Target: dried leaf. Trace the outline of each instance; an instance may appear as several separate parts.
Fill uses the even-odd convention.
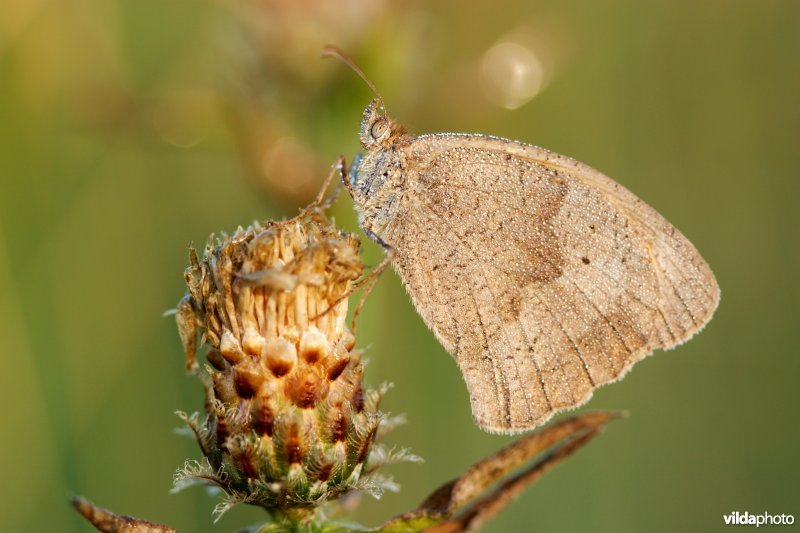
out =
[[[93,503],[82,497],[76,496],[71,499],[72,506],[93,525],[98,530],[102,532],[113,533],[177,533],[177,530],[169,527],[144,520],[140,520],[129,516],[120,516],[109,510],[97,507]]]
[[[537,480],[545,473],[597,436],[607,422],[618,417],[620,413],[606,412],[592,412],[564,419],[531,434],[521,438],[473,466],[462,476],[445,484],[432,493],[416,510],[392,519],[381,527],[379,531],[418,531],[423,529],[437,533],[474,530],[502,509],[528,486]],[[518,474],[502,482],[501,480],[538,456],[538,460]],[[487,493],[492,486],[496,488]]]

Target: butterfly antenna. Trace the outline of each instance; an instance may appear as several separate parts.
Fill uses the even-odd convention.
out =
[[[368,86],[377,97],[383,110],[385,115],[386,112],[383,98],[373,83],[344,51],[334,45],[327,45],[322,48],[321,55],[323,57],[333,57],[340,60],[358,75]]]

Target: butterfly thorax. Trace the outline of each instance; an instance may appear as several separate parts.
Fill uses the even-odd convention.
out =
[[[403,128],[382,112],[380,101],[376,100],[366,107],[361,127],[361,142],[367,153],[356,158],[351,171],[348,186],[358,211],[360,224],[366,232],[384,244],[390,244],[388,234],[393,221],[402,210],[405,198],[407,171],[405,162],[407,149],[412,140]]]
[[[379,237],[384,243],[391,244],[388,240],[389,229],[397,216],[401,213],[406,197],[405,191],[404,152],[402,148],[396,147],[396,149],[370,151],[358,159],[354,165],[351,192],[359,214],[359,221],[362,228],[372,236]]]

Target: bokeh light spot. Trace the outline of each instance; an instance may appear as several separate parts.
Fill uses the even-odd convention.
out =
[[[525,104],[538,94],[543,85],[544,73],[542,63],[536,54],[528,48],[519,44],[511,42],[501,42],[491,47],[483,56],[481,63],[480,79],[482,87],[487,98],[495,104],[508,109],[516,109]]]

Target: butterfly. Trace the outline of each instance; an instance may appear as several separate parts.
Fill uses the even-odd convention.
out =
[[[583,405],[598,386],[620,379],[636,362],[658,349],[670,349],[688,340],[710,320],[721,295],[712,270],[687,238],[650,206],[615,181],[580,161],[529,144],[488,135],[443,133],[413,136],[386,113],[380,96],[366,106],[360,128],[360,141],[366,153],[357,157],[345,181],[365,233],[386,249],[420,316],[459,365],[467,385],[474,421],[485,431],[511,434],[535,428],[559,411]],[[343,58],[378,93],[355,65]],[[330,47],[327,55],[343,54]]]

